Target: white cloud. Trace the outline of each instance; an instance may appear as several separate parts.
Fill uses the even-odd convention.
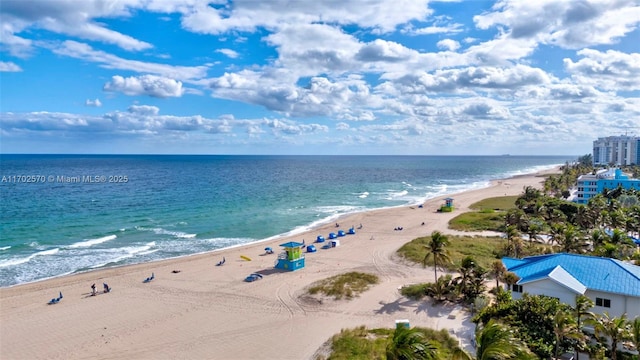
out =
[[[382,79],[389,79],[392,83],[383,83],[377,89],[396,94],[406,93],[410,94],[433,93],[455,93],[479,89],[489,90],[493,89],[498,90],[505,89],[514,90],[521,87],[546,84],[552,80],[543,70],[523,65],[517,65],[512,67],[470,67],[458,69],[439,70],[432,73],[422,72],[415,72],[396,77],[384,75]]]
[[[91,107],[101,107],[102,105],[101,101],[100,100],[96,98],[95,100],[90,99],[86,99],[85,104],[86,106]]]
[[[137,96],[144,95],[161,98],[174,97],[179,97],[183,95],[182,83],[173,79],[152,75],[146,75],[135,77],[129,77],[125,78],[117,75],[112,77],[111,81],[106,83],[103,88],[105,91],[120,92],[130,96]]]
[[[450,25],[443,26],[433,25],[426,27],[414,29],[413,28],[409,28],[403,31],[404,32],[410,35],[422,35],[445,34],[449,34],[458,33],[462,31],[462,24],[448,24]]]
[[[252,31],[259,27],[265,27],[271,29],[278,28],[284,24],[299,23],[331,23],[345,25],[354,25],[384,33],[394,31],[398,25],[407,23],[413,20],[422,20],[432,12],[428,7],[428,0],[346,0],[304,1],[274,0],[269,1],[235,0],[230,7],[214,8],[205,3],[172,8],[182,13],[182,24],[184,28],[192,32],[212,34],[220,34],[231,30]]]
[[[128,60],[99,50],[95,50],[89,45],[75,41],[67,40],[61,44],[50,47],[54,53],[91,62],[99,63],[101,67],[111,69],[128,70],[143,73],[150,73],[162,76],[182,80],[203,78],[206,74],[207,70],[207,66],[201,66],[187,67],[145,62],[134,60]]]
[[[155,106],[143,105],[133,105],[128,108],[128,112],[133,114],[140,115],[152,115],[154,116],[159,114],[159,108]]]
[[[475,24],[481,29],[504,26],[508,27],[506,37],[512,39],[531,39],[538,43],[557,45],[564,48],[575,49],[587,46],[606,44],[611,44],[632,31],[640,24],[640,4],[634,0],[607,1],[601,0],[564,1],[548,0],[531,1],[511,0],[501,0],[494,5],[491,11],[474,17]]]
[[[231,49],[226,49],[226,48],[224,49],[220,49],[216,50],[216,52],[221,53],[230,58],[234,59],[239,57],[239,53]]]
[[[445,39],[440,41],[436,44],[438,48],[451,51],[455,51],[460,48],[460,43],[454,40],[450,39]]]
[[[13,32],[14,33],[30,28],[40,28],[57,33],[116,45],[126,50],[136,51],[152,48],[151,44],[113,30],[106,28],[103,24],[92,21],[93,19],[109,17],[130,17],[130,7],[138,6],[139,0],[126,0],[115,2],[106,2],[98,0],[85,0],[81,1],[67,0],[31,0],[27,1],[15,0],[4,0],[2,6],[2,21],[10,24],[17,25]]]
[[[582,58],[575,62],[567,57],[563,60],[566,69],[572,76],[576,82],[593,86],[607,90],[621,91],[622,90],[640,90],[640,53],[635,53],[629,54],[612,50],[607,50],[606,52],[590,49],[584,49],[577,52]]]
[[[374,62],[378,61],[391,62],[401,62],[409,60],[418,56],[418,52],[408,48],[398,43],[379,39],[377,39],[361,47],[355,56],[357,60],[365,62]]]
[[[23,71],[21,67],[12,62],[10,62],[0,61],[0,72],[19,72]]]

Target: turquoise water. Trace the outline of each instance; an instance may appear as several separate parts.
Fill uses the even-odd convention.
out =
[[[528,173],[574,160],[566,156],[204,156],[171,156],[1,155],[0,210],[0,286],[4,287],[92,269],[177,257],[262,240],[280,235],[300,233],[320,223],[329,222],[346,213],[419,203],[433,197],[486,186],[490,180]]]

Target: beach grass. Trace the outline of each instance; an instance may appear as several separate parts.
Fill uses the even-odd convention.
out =
[[[504,231],[504,219],[507,211],[515,206],[515,202],[519,196],[502,196],[489,198],[479,201],[470,205],[470,208],[477,211],[465,212],[455,217],[449,221],[449,228],[460,231],[496,231],[500,232]]]
[[[497,254],[499,249],[505,244],[505,239],[498,237],[460,236],[446,235],[450,242],[446,249],[448,250],[451,263],[440,265],[446,269],[452,271],[456,270],[465,256],[472,256],[480,266],[486,269],[490,268],[490,264],[498,258]],[[417,238],[403,245],[397,252],[402,257],[412,262],[421,264],[427,253],[426,245],[430,242],[430,236]],[[427,266],[433,266],[432,257],[427,262]]]
[[[482,200],[477,202],[470,205],[469,208],[480,211],[487,210],[506,211],[512,208],[516,207],[515,202],[519,196],[502,196],[500,197],[493,197]]]
[[[345,298],[350,299],[367,290],[370,286],[378,283],[379,279],[376,275],[357,272],[348,272],[350,273],[341,274],[322,280],[321,280],[309,288],[308,292],[312,295],[320,293],[326,296],[331,296],[337,299]]]
[[[459,215],[450,220],[448,225],[450,229],[461,231],[503,231],[505,222],[505,216],[506,212],[498,211],[494,211],[489,209],[476,212],[467,212]]]
[[[401,295],[413,300],[420,300],[426,296],[427,290],[429,283],[421,283],[419,284],[412,284],[403,286],[400,290]]]
[[[394,329],[388,328],[368,329],[364,326],[351,329],[344,329],[338,334],[334,335],[331,339],[331,354],[326,358],[328,360],[375,359],[386,360],[386,347],[394,333]],[[441,358],[449,358],[453,351],[458,345],[458,341],[451,337],[446,329],[438,330],[417,327],[426,340],[432,340],[439,344],[440,350]],[[325,359],[325,358],[318,358],[315,360]]]

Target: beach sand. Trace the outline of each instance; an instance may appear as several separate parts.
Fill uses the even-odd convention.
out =
[[[436,213],[444,197],[428,200],[423,207],[409,206],[354,214],[338,219],[343,231],[354,225],[358,233],[339,238],[342,246],[306,254],[306,268],[293,272],[275,271],[274,266],[282,242],[305,240],[308,246],[320,235],[326,236],[338,230],[332,222],[306,233],[245,246],[175,259],[89,272],[0,289],[0,359],[311,359],[328,339],[342,329],[360,326],[393,328],[396,319],[409,319],[411,326],[445,329],[460,339],[462,345],[469,349],[473,328],[469,314],[457,306],[432,306],[429,300],[411,301],[400,295],[398,290],[402,285],[432,281],[433,270],[397,259],[395,253],[400,246],[415,238],[428,235],[436,229],[448,235],[447,223],[453,217],[467,210],[470,204],[489,197],[521,194],[525,186],[541,187],[542,176],[525,175],[491,183],[490,187],[453,195],[455,211],[451,213]],[[359,271],[378,275],[381,282],[353,300],[322,300],[305,296],[305,289],[314,282],[349,271]],[[92,282],[101,290],[105,281],[113,290],[90,297]],[[263,273],[263,279],[252,283],[243,282],[244,277],[254,272]],[[47,305],[48,300],[57,296],[60,291],[64,297],[57,305]],[[142,281],[153,272],[156,278],[147,284]],[[264,249],[271,246],[277,254],[266,255]],[[215,266],[223,257],[227,260],[223,266]],[[241,255],[251,257],[251,262],[241,259]]]

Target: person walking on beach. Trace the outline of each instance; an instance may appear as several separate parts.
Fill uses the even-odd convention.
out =
[[[95,296],[96,294],[96,286],[94,282],[91,286],[92,291],[91,292],[91,296]]]
[[[104,293],[108,293],[110,290],[110,288],[107,283],[103,283]]]

